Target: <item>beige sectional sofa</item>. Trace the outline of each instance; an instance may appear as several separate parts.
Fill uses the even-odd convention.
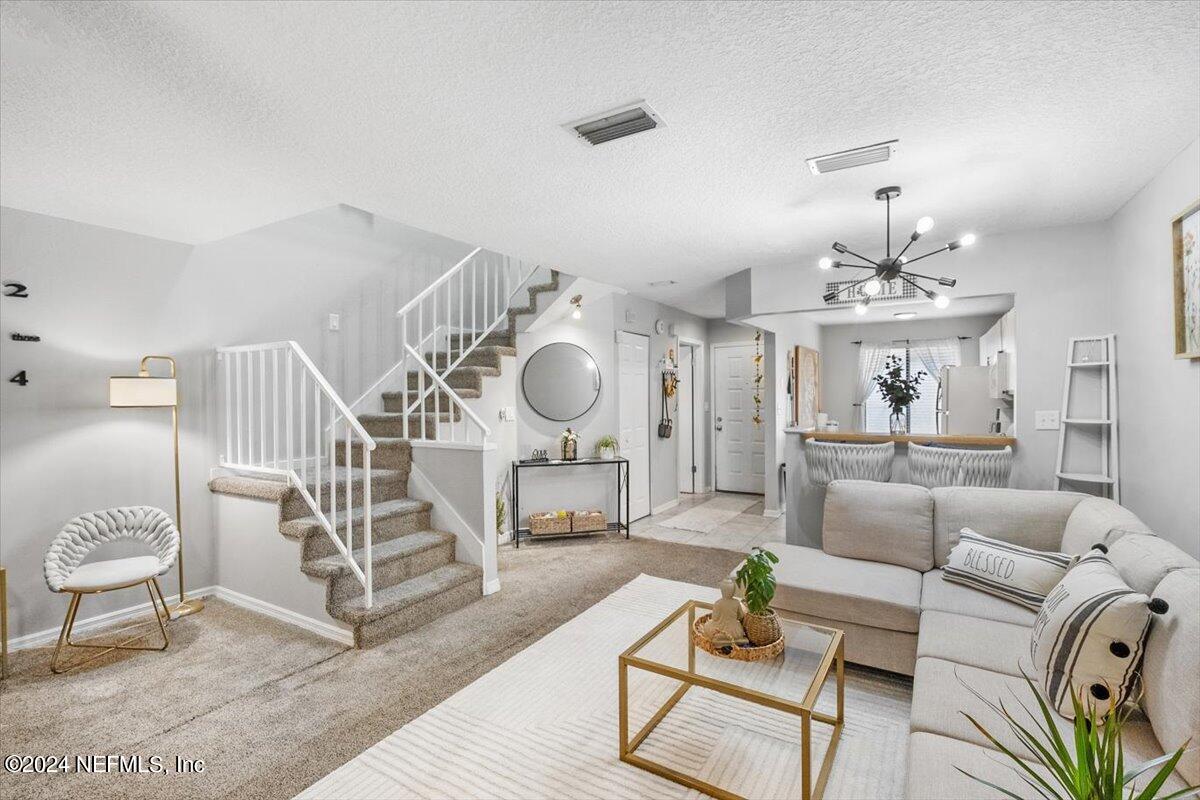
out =
[[[1017,792],[1025,788],[999,755],[960,712],[971,712],[1016,753],[1032,757],[971,692],[968,686],[991,698],[1018,698],[1035,707],[1021,670],[1028,672],[1031,627],[1036,613],[1013,603],[942,579],[942,569],[962,527],[1037,550],[1082,554],[1098,543],[1108,546],[1110,559],[1133,589],[1168,601],[1169,612],[1155,618],[1144,655],[1141,712],[1131,719],[1124,737],[1127,763],[1149,759],[1190,740],[1200,744],[1200,562],[1154,534],[1130,511],[1106,499],[1065,492],[951,487],[928,490],[916,485],[834,480],[826,493],[821,549],[783,544],[773,549],[780,558],[774,607],[785,615],[845,630],[848,661],[914,676],[908,755],[907,797],[964,800],[998,795],[956,771],[955,765]],[[1200,751],[1193,749],[1181,760],[1170,787],[1200,783]]]

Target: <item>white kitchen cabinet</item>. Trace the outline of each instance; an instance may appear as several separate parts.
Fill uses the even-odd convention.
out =
[[[989,366],[994,370],[989,383],[992,397],[997,399],[1015,394],[1016,380],[1015,309],[1011,309],[979,338],[979,361],[981,366]]]

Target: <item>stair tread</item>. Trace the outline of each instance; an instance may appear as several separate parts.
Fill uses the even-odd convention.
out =
[[[213,478],[208,484],[210,491],[217,493],[250,498],[273,501],[279,501],[287,494],[290,488],[289,484],[282,480],[254,478],[234,475]]]
[[[406,476],[402,471],[390,469],[374,467],[370,470],[372,481],[404,480]],[[336,476],[330,476],[327,464],[323,464],[320,479],[320,485],[327,488],[334,479],[339,485],[344,483],[346,470],[344,466],[338,465],[336,469]],[[352,483],[357,484],[362,482],[365,470],[359,467],[353,467],[349,469]],[[316,486],[315,475],[310,474],[309,479],[306,483],[310,491]]]
[[[373,523],[390,517],[426,511],[432,509],[432,502],[409,497],[373,502],[371,516]],[[323,530],[318,518],[313,515],[284,521],[280,526],[281,532],[286,536],[297,538],[307,535],[314,530]],[[363,507],[357,506],[351,509],[352,524],[361,522],[363,518]],[[339,509],[339,529],[344,521],[344,509]]]
[[[359,415],[359,421],[364,424],[377,421],[381,422],[392,421],[404,418],[404,412],[372,412],[374,413]],[[422,416],[422,410],[418,408],[408,413],[410,421],[419,421]],[[436,413],[440,421],[449,421],[450,411],[442,410]],[[426,408],[423,416],[430,421],[435,415],[434,410]]]
[[[366,609],[364,596],[358,595],[349,599],[334,611],[333,616],[353,625],[365,624],[398,612],[471,580],[479,580],[483,571],[477,566],[455,562],[375,592],[373,607]]]
[[[453,370],[457,372],[461,371],[466,372],[477,372],[487,376],[495,376],[500,374],[500,368],[475,365],[460,365]],[[423,374],[421,370],[410,370],[408,374],[411,376]],[[427,381],[431,383],[433,380],[426,375]]]
[[[422,552],[447,543],[454,543],[455,537],[451,534],[443,531],[431,530],[424,530],[372,545],[372,561],[375,566]],[[337,553],[332,555],[304,562],[300,568],[305,574],[315,577],[333,577],[349,571],[349,566],[341,554]],[[365,548],[360,547],[354,550],[354,558],[361,568],[365,565]]]
[[[462,399],[479,399],[482,395],[482,391],[478,389],[468,388],[464,388],[460,389],[456,388],[455,393]],[[403,399],[405,393],[400,391],[382,392],[382,397],[386,400],[396,400]],[[433,399],[431,395],[427,402]],[[377,443],[380,440],[376,439]],[[411,392],[416,390],[409,390]]]

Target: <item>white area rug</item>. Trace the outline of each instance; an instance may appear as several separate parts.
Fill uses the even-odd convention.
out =
[[[372,800],[384,798],[548,798],[704,798],[701,794],[619,761],[617,753],[617,655],[687,599],[715,600],[716,590],[642,575],[310,787],[298,797]],[[753,798],[800,798],[799,719],[695,688],[684,697],[637,752]],[[904,679],[848,668],[846,674],[846,721],[825,795],[826,799],[899,798],[903,790],[911,685]],[[678,684],[638,670],[630,670],[630,730],[634,732]],[[828,726],[814,724],[814,774],[828,742]],[[834,682],[827,683],[819,708],[833,714]]]
[[[725,494],[714,498],[657,524],[666,527],[702,532],[712,532],[762,499],[757,496],[749,495]]]

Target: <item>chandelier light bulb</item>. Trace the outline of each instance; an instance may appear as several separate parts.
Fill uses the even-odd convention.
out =
[[[879,294],[882,289],[882,283],[876,278],[870,278],[863,286],[863,292],[867,295],[872,297]]]
[[[941,309],[947,308],[950,303],[950,298],[943,294],[935,294],[933,301],[935,307]]]
[[[860,301],[854,306],[854,310],[857,315],[861,316],[867,314],[868,306],[866,302]]]
[[[832,259],[828,257],[822,257],[818,263],[818,267],[822,270],[829,270],[832,266]]]
[[[976,240],[976,235],[972,233],[968,233],[962,237],[959,242],[961,246],[970,246],[974,244]]]
[[[579,307],[575,307],[572,312],[572,318],[576,320],[581,319],[582,315],[581,309]]]
[[[925,234],[934,227],[934,221],[932,217],[924,216],[917,221],[916,228],[916,232],[919,234]]]

